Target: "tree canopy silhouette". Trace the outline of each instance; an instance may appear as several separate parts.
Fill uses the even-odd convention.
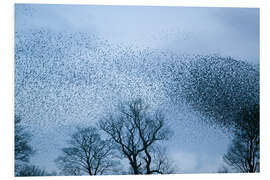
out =
[[[21,119],[19,116],[15,115],[15,151],[15,161],[29,162],[29,159],[32,154],[33,156],[34,151],[30,144],[31,136],[25,129],[21,123],[22,120]]]
[[[127,102],[120,105],[118,110],[115,114],[111,114],[106,118],[100,121],[99,125],[102,130],[106,132],[115,144],[118,150],[122,155],[122,156],[128,160],[133,172],[131,173],[135,174],[172,173],[171,168],[169,163],[166,163],[168,159],[164,158],[165,154],[161,154],[157,151],[160,146],[159,142],[166,140],[169,138],[170,131],[165,121],[164,115],[159,111],[151,112],[149,108],[140,98],[136,100]]]
[[[234,169],[239,172],[247,172],[251,173],[260,171],[260,142],[259,119],[259,105],[255,105],[247,109],[242,110],[240,114],[239,112],[238,119],[239,119],[235,125],[235,131],[233,139],[228,151],[223,157],[224,161]]]
[[[77,132],[74,133],[69,141],[70,146],[62,149],[63,155],[57,158],[56,161],[59,167],[65,175],[82,175],[85,173],[89,175],[101,175],[107,172],[112,170],[113,165],[112,149],[111,142],[104,140],[102,140],[98,131],[95,127],[88,127],[86,128],[78,128]]]

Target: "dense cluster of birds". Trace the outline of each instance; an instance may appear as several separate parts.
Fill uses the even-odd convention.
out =
[[[46,142],[50,141],[50,147],[46,146],[48,150],[61,146],[63,139],[55,139],[53,135],[47,135],[58,133],[64,138],[74,126],[97,122],[106,112],[110,112],[120,102],[140,97],[153,107],[162,109],[169,115],[173,109],[178,109],[181,113],[193,111],[209,124],[228,127],[232,123],[235,113],[250,104],[259,103],[259,68],[240,60],[236,60],[231,57],[222,57],[218,55],[193,55],[181,54],[167,50],[161,50],[117,45],[91,34],[76,32],[56,32],[44,29],[15,31],[15,114],[21,117],[26,125],[31,127],[32,133],[39,138],[46,139]]]

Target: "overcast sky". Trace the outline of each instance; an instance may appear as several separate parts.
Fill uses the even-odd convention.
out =
[[[103,37],[108,40],[119,43],[128,43],[153,47],[175,49],[182,52],[195,53],[218,53],[228,56],[239,57],[244,60],[259,62],[259,9],[243,8],[205,8],[183,7],[147,7],[125,6],[110,6],[56,5],[46,5],[22,6],[18,5],[16,26],[27,28],[47,28],[55,30],[68,30],[81,31],[93,33]]]
[[[141,49],[148,48],[152,49],[169,50],[179,53],[188,54],[219,54],[223,56],[230,56],[241,60],[259,64],[259,9],[223,8],[160,7],[95,6],[63,5],[28,5],[16,4],[15,9],[15,31],[23,31],[45,29],[56,33],[65,31],[70,33],[85,32],[103,39],[115,45],[132,46]],[[27,121],[34,134],[33,146],[38,150],[31,162],[49,170],[55,170],[54,160],[59,154],[60,150],[65,144],[66,136],[72,126],[88,122],[94,123],[96,118],[100,115],[106,107],[104,101],[108,102],[119,94],[127,93],[120,90],[110,94],[112,87],[105,81],[93,85],[69,86],[60,89],[61,96],[58,89],[52,85],[42,89],[34,87],[25,90],[14,100],[21,103],[15,111],[20,113]],[[167,114],[175,132],[174,136],[168,144],[170,155],[176,162],[181,172],[215,172],[222,164],[222,156],[227,150],[229,139],[221,130],[213,128],[201,121],[200,115],[187,107],[180,107],[170,106]],[[120,88],[127,87],[130,95],[140,92],[151,99],[158,99],[156,105],[169,103],[166,96],[161,90],[159,82],[152,82],[149,87],[150,80],[139,77],[129,76],[125,73],[116,75],[109,68],[101,73],[111,73],[112,77],[118,77],[109,81]],[[127,85],[130,78],[140,84]],[[72,97],[71,101],[67,101],[68,97]],[[93,111],[88,111],[90,106]],[[83,54],[82,58],[88,58]],[[37,97],[39,101],[35,101]]]

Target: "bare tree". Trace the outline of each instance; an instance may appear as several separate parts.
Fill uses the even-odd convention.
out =
[[[29,165],[25,164],[21,166],[20,169],[16,175],[17,176],[23,176],[21,177],[28,176],[55,176],[56,174],[55,172],[51,173],[46,172],[44,169],[38,168],[40,167],[33,165]]]
[[[170,132],[168,128],[165,124],[164,117],[162,113],[158,111],[154,112],[151,112],[148,106],[140,99],[132,101],[119,105],[119,111],[114,114],[111,114],[106,118],[99,122],[99,125],[102,130],[106,132],[117,146],[117,148],[122,155],[128,160],[134,174],[143,174],[164,173],[161,164],[165,166],[164,162],[160,161],[160,166],[156,166],[155,163],[157,156],[155,149],[159,146],[158,142],[165,140],[167,140]]]
[[[229,168],[224,165],[222,166],[218,169],[217,173],[229,173],[230,172]]]
[[[72,135],[69,143],[70,147],[64,148],[62,150],[64,155],[57,158],[56,161],[59,167],[65,175],[82,175],[85,173],[89,175],[101,175],[105,173],[110,171],[113,165],[113,161],[111,159],[112,151],[111,142],[104,140],[102,140],[99,134],[97,129],[94,127],[89,127],[87,128],[78,128],[77,132]]]
[[[27,132],[25,127],[21,124],[22,121],[20,116],[15,115],[14,117],[15,125],[14,141],[15,141],[14,153],[15,157],[15,176],[20,176],[21,173],[25,170],[26,166],[29,166],[25,163],[29,163],[30,158],[34,153],[34,151],[30,144],[29,145],[31,138],[31,134],[30,134]]]
[[[158,147],[154,147],[152,148],[153,154],[153,160],[152,165],[153,169],[156,169],[159,170],[153,173],[166,174],[172,174],[176,172],[176,166],[172,160],[166,155],[167,153],[165,148]]]
[[[67,154],[66,156],[62,156],[57,158],[55,161],[57,164],[57,165],[61,171],[60,174],[67,176],[79,176],[83,175],[83,173],[80,166],[77,165],[77,163],[75,163],[69,160],[69,156]]]
[[[239,118],[235,126],[235,132],[233,140],[231,145],[228,151],[224,156],[224,161],[236,170],[240,172],[246,172],[250,173],[255,172],[259,172],[260,157],[259,146],[260,142],[259,127],[259,105],[255,105],[250,108],[242,110],[238,117]]]
[[[21,125],[21,119],[20,117],[15,115],[15,161],[17,161],[28,162],[31,155],[33,155],[34,152],[32,147],[30,146],[29,142],[31,138],[31,136],[30,134],[26,132],[25,128]]]

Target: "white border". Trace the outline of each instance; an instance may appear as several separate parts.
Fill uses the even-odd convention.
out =
[[[269,53],[270,49],[269,38],[270,31],[269,24],[270,11],[269,6],[269,0],[8,0],[1,4],[0,9],[1,31],[0,35],[1,45],[1,67],[0,71],[1,89],[0,97],[1,105],[1,125],[0,123],[1,140],[0,175],[1,179],[18,179],[13,177],[13,126],[13,112],[14,100],[13,96],[14,82],[14,62],[13,58],[14,34],[14,3],[38,3],[61,4],[77,4],[100,5],[135,5],[168,6],[178,6],[223,7],[255,7],[260,8],[261,26],[260,32],[261,34],[261,44],[260,42],[261,52],[260,64],[261,70],[261,151],[261,173],[257,174],[189,174],[157,176],[141,176],[138,178],[147,179],[162,179],[166,178],[175,179],[208,179],[210,180],[234,178],[241,179],[267,179],[270,174],[270,164],[266,161],[270,161],[269,136],[269,132],[268,128],[270,128],[268,110],[270,106],[269,101],[270,100],[269,95],[270,91],[269,84]],[[97,177],[92,177],[98,179],[132,179],[137,179],[137,176],[101,176]],[[51,180],[54,179],[75,179],[74,177],[50,177]],[[89,179],[86,175],[85,177],[76,177],[76,179]],[[30,178],[21,178],[24,179],[40,179],[36,177]],[[46,179],[49,177],[39,177],[42,179]]]

